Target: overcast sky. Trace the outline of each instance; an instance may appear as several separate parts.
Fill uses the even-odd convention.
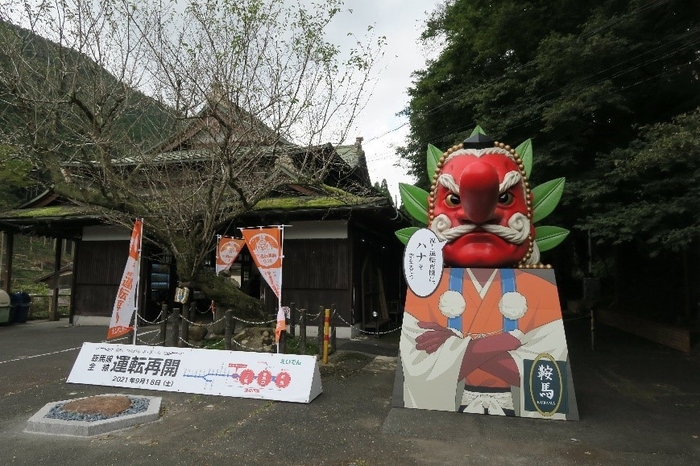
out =
[[[363,37],[368,25],[375,25],[375,36],[386,36],[385,57],[378,68],[379,74],[371,99],[359,119],[355,136],[364,137],[363,147],[366,153],[372,182],[380,182],[386,178],[393,198],[398,198],[398,182],[413,183],[412,178],[405,175],[405,169],[393,166],[399,160],[394,147],[403,145],[408,131],[407,118],[395,116],[408,104],[407,88],[411,85],[411,75],[413,71],[424,68],[427,53],[417,41],[428,16],[443,0],[345,0],[344,11],[333,22],[334,29],[328,32],[331,41],[343,47],[343,41],[347,41],[347,33],[351,32]]]
[[[380,182],[386,178],[393,198],[398,199],[398,182],[414,183],[412,179],[404,174],[407,169],[394,166],[399,160],[395,148],[404,144],[408,129],[407,118],[395,116],[408,104],[407,88],[411,85],[411,73],[424,68],[427,53],[418,42],[418,37],[424,28],[427,17],[443,0],[345,0],[343,8],[327,30],[327,39],[346,50],[355,46],[355,40],[347,36],[351,33],[362,39],[366,34],[368,25],[374,26],[374,37],[385,36],[386,40],[383,58],[374,71],[379,75],[375,82],[371,98],[357,121],[356,134],[350,134],[349,140],[330,142],[350,144],[354,142],[356,137],[362,137],[372,182]],[[324,0],[300,0],[307,6]]]

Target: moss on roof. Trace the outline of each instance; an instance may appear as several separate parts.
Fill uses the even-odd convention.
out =
[[[290,210],[308,208],[329,208],[355,206],[377,202],[384,198],[366,197],[355,195],[341,189],[326,185],[322,185],[328,195],[310,196],[303,196],[267,198],[260,201],[253,207],[253,210],[267,210],[271,209],[280,210]]]
[[[253,210],[262,210],[273,209],[292,210],[302,208],[328,208],[346,206],[347,204],[338,199],[326,196],[321,197],[292,197],[272,198],[261,200],[254,206]]]
[[[380,201],[384,201],[384,198],[356,196],[343,192],[344,196],[308,196],[286,197],[280,197],[264,199],[255,204],[252,210],[284,210],[307,209],[331,209],[337,207],[349,207],[370,204],[374,204]]]
[[[0,219],[23,219],[46,218],[62,218],[74,216],[83,216],[92,214],[97,215],[98,213],[96,210],[89,207],[66,205],[55,205],[57,206],[52,206],[24,209],[18,209],[2,212],[0,214]]]

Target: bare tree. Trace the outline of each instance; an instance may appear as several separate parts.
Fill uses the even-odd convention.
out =
[[[186,2],[141,0],[61,0],[32,2],[5,0],[0,13],[0,93],[3,141],[24,151],[56,191],[77,202],[101,207],[111,223],[130,225],[135,217],[146,217],[148,236],[175,255],[180,280],[192,279],[210,250],[216,232],[282,184],[323,180],[336,157],[323,156],[322,143],[344,141],[367,97],[373,66],[381,53],[383,38],[367,36],[353,50],[343,51],[325,40],[325,31],[343,4],[336,0],[321,2],[309,9],[280,0],[207,0]]]

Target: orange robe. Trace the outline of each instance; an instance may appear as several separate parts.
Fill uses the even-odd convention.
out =
[[[553,271],[546,269],[515,269],[516,291],[525,297],[527,304],[527,309],[522,317],[517,320],[517,329],[525,334],[544,325],[561,319],[559,300]],[[461,315],[461,328],[454,329],[461,332],[463,338],[475,339],[504,332],[504,318],[499,309],[499,302],[502,296],[501,272],[497,271],[493,280],[482,298],[465,268],[462,279],[461,293],[466,303],[464,311]],[[450,269],[446,267],[436,290],[428,297],[420,297],[408,290],[404,311],[419,321],[436,323],[444,327],[448,327],[448,319],[438,308],[439,299],[449,288]],[[494,388],[510,388],[509,383],[481,369],[477,368],[466,376],[465,385]],[[567,345],[562,334],[562,345]]]

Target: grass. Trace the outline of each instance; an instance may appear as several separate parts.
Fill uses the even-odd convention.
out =
[[[319,349],[315,338],[307,338],[305,347],[301,348],[299,337],[293,338],[287,335],[285,354],[312,355],[319,355]],[[221,350],[225,349],[225,344],[223,340],[220,340],[206,344],[204,348],[207,349],[216,349]]]
[[[302,348],[300,339],[297,337],[293,338],[287,335],[286,344],[286,349],[285,353],[289,354],[310,355],[319,355],[319,348],[315,338],[308,338],[307,336],[305,347]]]

